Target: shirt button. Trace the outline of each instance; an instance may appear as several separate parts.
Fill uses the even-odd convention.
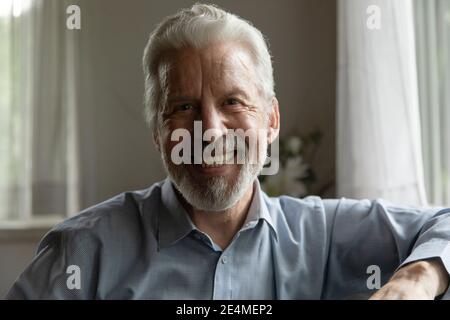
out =
[[[228,260],[227,257],[228,256],[223,256],[221,259],[222,264],[226,264]]]

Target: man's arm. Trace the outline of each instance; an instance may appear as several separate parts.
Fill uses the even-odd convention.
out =
[[[13,285],[6,296],[6,300],[26,300],[49,299],[92,299],[96,285],[96,280],[93,276],[92,270],[97,260],[95,256],[94,246],[97,242],[88,232],[78,232],[70,230],[53,230],[44,237],[39,246],[38,253],[30,264],[18,278]]]
[[[370,298],[371,300],[404,299],[431,300],[442,294],[447,290],[449,282],[449,276],[444,266],[440,260],[436,259],[431,259],[414,262],[399,269],[383,287]]]
[[[338,201],[324,200],[325,211],[331,228],[327,270],[327,280],[324,289],[324,297],[332,299],[350,297],[356,294],[373,295],[373,299],[392,299],[401,297],[407,299],[431,299],[447,291],[450,271],[450,209],[440,209],[432,208],[422,209],[405,206],[397,206],[381,200],[374,201],[342,199]]]

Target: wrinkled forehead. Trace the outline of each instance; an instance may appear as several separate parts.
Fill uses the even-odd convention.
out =
[[[168,66],[167,77],[168,92],[169,96],[178,95],[197,96],[207,89],[214,93],[219,93],[230,90],[237,87],[243,90],[250,91],[255,89],[257,81],[257,75],[254,61],[250,53],[244,45],[233,43],[222,43],[209,46],[203,49],[186,48],[170,52],[166,57],[166,62]]]

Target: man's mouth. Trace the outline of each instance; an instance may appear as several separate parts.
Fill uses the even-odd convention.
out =
[[[224,154],[220,154],[213,156],[207,156],[203,158],[203,160],[202,165],[201,163],[202,168],[217,167],[224,166],[222,165],[229,164],[234,164],[235,154],[235,150],[230,151]]]
[[[224,153],[211,155],[202,154],[202,157],[200,158],[201,162],[196,161],[194,155],[192,155],[191,162],[185,164],[190,164],[203,167],[215,167],[224,165],[229,164],[236,164],[237,162],[237,154],[238,154],[236,149],[234,149]]]

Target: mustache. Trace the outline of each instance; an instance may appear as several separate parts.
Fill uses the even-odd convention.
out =
[[[204,163],[209,164],[217,163],[222,164],[244,164],[249,158],[249,151],[248,141],[246,141],[244,137],[236,136],[231,137],[224,135],[219,137],[215,137],[212,141],[202,141],[200,147],[194,143],[194,146],[191,151],[192,164],[201,163],[200,159],[202,159]],[[234,161],[235,157],[237,161]]]
[[[238,136],[234,136],[230,137],[226,135],[224,135],[217,138],[212,139],[211,141],[207,141],[199,140],[197,145],[194,140],[191,144],[191,152],[193,155],[195,151],[200,151],[203,153],[207,149],[212,150],[214,156],[216,151],[223,154],[234,151],[244,151],[248,149],[248,142],[245,138]],[[201,144],[201,147],[197,150],[195,147]]]
[[[267,151],[267,144],[265,133],[266,132],[246,130],[248,131],[237,130],[225,133],[220,132],[216,134],[212,134],[207,131],[203,134],[194,134],[193,137],[190,131],[178,129],[172,132],[171,141],[179,141],[169,149],[167,155],[175,165],[186,164],[200,164],[204,165],[219,164],[242,164],[246,163],[253,164],[258,164],[264,157]]]

